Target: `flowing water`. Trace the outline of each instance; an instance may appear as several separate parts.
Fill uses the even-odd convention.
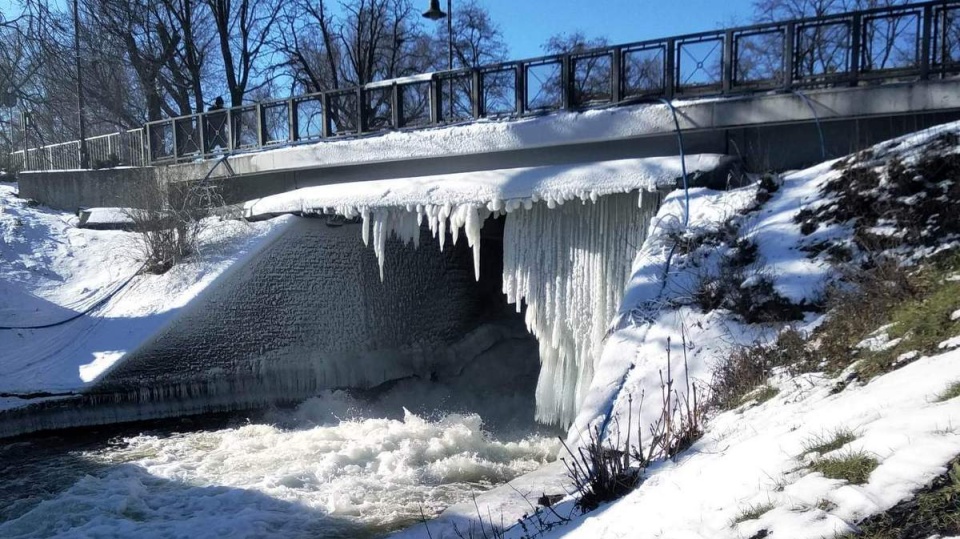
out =
[[[253,417],[242,415],[209,417],[148,426],[153,430],[107,428],[78,434],[36,437],[0,446],[0,538],[67,537],[183,537],[376,537],[434,516],[443,509],[551,461],[558,452],[557,432],[533,425],[533,386],[537,373],[514,372],[508,379],[489,366],[466,372],[451,384],[408,379],[375,394],[325,393],[292,409],[264,411]],[[495,390],[480,381],[496,374],[500,381]]]

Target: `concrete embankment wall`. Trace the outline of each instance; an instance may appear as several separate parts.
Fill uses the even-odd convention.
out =
[[[384,283],[380,281],[378,265],[372,251],[360,242],[360,225],[329,226],[324,218],[301,218],[245,265],[229,272],[189,305],[175,319],[106,374],[83,397],[48,402],[0,414],[0,437],[41,430],[243,409],[278,403],[294,403],[330,388],[370,388],[391,380],[415,376],[427,379],[457,371],[475,357],[506,339],[528,338],[522,324],[487,324],[503,314],[497,241],[484,242],[489,253],[480,284],[474,280],[471,254],[463,241],[441,253],[437,242],[425,232],[419,249],[393,241],[388,243]],[[496,236],[498,223],[490,220],[488,232]]]

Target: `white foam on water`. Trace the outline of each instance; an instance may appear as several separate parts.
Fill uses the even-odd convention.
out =
[[[484,431],[479,414],[451,414],[430,421],[407,411],[402,419],[369,418],[345,419],[307,428],[287,429],[265,424],[248,424],[239,427],[162,436],[143,434],[129,438],[114,447],[81,455],[106,470],[83,477],[55,497],[42,502],[15,520],[0,524],[0,538],[69,537],[350,537],[379,535],[420,520],[420,508],[430,518],[451,504],[468,500],[474,494],[535,469],[556,456],[558,443],[554,437],[532,435],[510,441],[500,441]],[[334,393],[327,398],[331,417],[353,409],[351,399]],[[317,401],[304,404],[310,409],[293,413],[317,418]]]

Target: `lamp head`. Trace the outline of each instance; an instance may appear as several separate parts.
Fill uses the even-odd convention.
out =
[[[423,17],[434,21],[442,19],[447,17],[447,13],[441,10],[439,0],[431,0],[430,5],[428,10],[422,14]]]

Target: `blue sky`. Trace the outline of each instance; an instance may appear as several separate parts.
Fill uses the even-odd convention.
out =
[[[622,43],[708,30],[733,24],[746,24],[751,20],[752,0],[477,0],[480,4],[486,6],[493,19],[500,25],[509,48],[509,57],[515,59],[543,55],[542,44],[551,36],[558,33],[570,33],[581,29],[589,38],[606,36],[611,43]],[[0,9],[7,17],[19,11],[17,3],[12,0],[0,0]],[[423,12],[429,4],[429,0],[412,0],[416,9]],[[453,0],[453,9],[456,10],[458,0]],[[446,0],[441,0],[442,8],[446,9]],[[423,21],[427,26],[434,23]]]
[[[542,55],[541,45],[554,33],[582,30],[590,37],[607,36],[611,43],[629,42],[678,34],[708,30],[733,21],[746,22],[751,18],[752,0],[478,0],[487,7],[493,19],[499,23],[510,48],[510,57],[517,58]],[[9,15],[19,10],[13,0],[0,0],[0,10]],[[430,0],[412,0],[418,10],[426,10]],[[454,11],[458,0],[453,0]],[[442,0],[443,9],[446,3]]]
[[[734,22],[745,23],[751,19],[752,0],[478,0],[487,7],[493,19],[500,24],[512,58],[517,58],[542,55],[541,45],[554,33],[581,30],[589,37],[606,36],[614,44],[709,30]],[[414,0],[426,8],[430,0]],[[456,10],[457,0],[453,0],[453,9]]]

